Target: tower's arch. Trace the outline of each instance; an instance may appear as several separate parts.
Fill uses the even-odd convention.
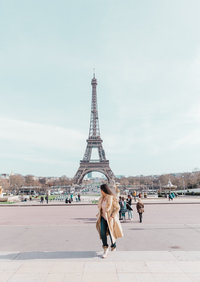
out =
[[[110,179],[108,175],[105,171],[98,169],[100,170],[94,170],[88,169],[84,171],[81,175],[79,179],[79,183],[76,184],[81,184],[84,178],[88,173],[93,172],[98,172],[104,175],[108,181],[109,183],[110,181]]]

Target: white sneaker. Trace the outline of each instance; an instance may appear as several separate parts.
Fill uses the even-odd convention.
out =
[[[116,251],[116,247],[111,247],[111,251],[114,252]]]
[[[107,248],[109,247],[105,248],[104,247],[104,252],[102,256],[102,258],[106,258],[108,254],[109,249]]]

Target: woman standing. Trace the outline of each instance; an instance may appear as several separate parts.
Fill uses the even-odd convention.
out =
[[[128,217],[128,218],[130,221],[133,217],[132,210],[133,210],[131,206],[132,204],[132,199],[130,195],[128,195],[127,202]]]
[[[144,205],[139,197],[136,207],[139,214],[139,219],[141,224],[142,222],[142,215],[144,211]]]
[[[119,215],[119,220],[122,220],[121,212],[122,208],[122,199],[120,195],[119,197],[119,208],[120,206]]]
[[[125,221],[126,217],[127,208],[127,204],[124,197],[122,197],[121,208],[121,215],[123,220]]]
[[[120,222],[118,217],[120,208],[118,202],[118,200],[111,190],[109,188],[107,184],[103,184],[100,186],[101,192],[101,196],[99,200],[98,206],[99,212],[97,216],[97,221],[96,226],[98,233],[99,231],[100,239],[102,240],[104,252],[102,256],[102,258],[106,258],[108,254],[108,250],[107,235],[109,234],[111,242],[111,251],[117,250],[116,249],[116,239],[124,236],[123,235],[123,234]]]

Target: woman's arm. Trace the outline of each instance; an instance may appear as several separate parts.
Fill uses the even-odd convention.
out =
[[[110,211],[112,206],[113,198],[112,196],[107,195],[106,198],[107,201],[106,212]]]
[[[120,208],[120,206],[117,199],[113,199],[113,210],[111,216],[112,217],[114,218],[117,214],[118,215]]]
[[[102,197],[100,197],[98,202],[98,206],[99,210],[101,209]]]

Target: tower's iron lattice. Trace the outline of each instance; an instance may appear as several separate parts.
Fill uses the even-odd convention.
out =
[[[83,180],[84,176],[90,172],[95,171],[99,172],[105,175],[107,178],[109,182],[114,178],[114,175],[112,171],[109,166],[109,160],[106,160],[105,152],[102,145],[103,140],[101,139],[100,134],[99,123],[97,103],[97,93],[96,91],[97,81],[94,74],[92,81],[91,80],[92,90],[92,97],[91,112],[89,132],[89,136],[87,140],[87,144],[83,160],[80,161],[80,165],[74,177],[74,183],[80,184]],[[91,159],[92,155],[92,151],[93,149],[97,149],[99,158],[95,160]]]

